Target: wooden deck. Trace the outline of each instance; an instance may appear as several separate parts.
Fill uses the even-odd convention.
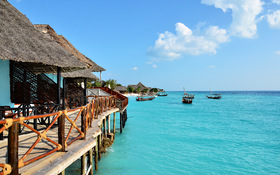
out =
[[[88,128],[85,140],[77,140],[72,144],[66,147],[66,152],[55,152],[45,157],[27,165],[19,169],[19,174],[58,174],[87,152],[89,149],[93,148],[96,144],[96,136],[100,135],[101,131],[100,126],[105,117],[115,112],[119,112],[119,108],[112,108],[98,116],[98,119],[94,119],[92,123],[92,127]],[[19,136],[19,150],[18,154],[19,159],[25,154],[37,139],[38,137],[37,133],[32,132],[32,133]],[[33,158],[43,154],[56,148],[56,145],[49,142],[44,139],[42,139],[31,152],[26,158],[25,161],[31,160]],[[7,147],[8,143],[6,139],[0,142],[0,163],[7,163]],[[55,142],[58,142],[58,138],[57,135],[58,131],[58,127],[53,127],[47,132],[46,136]],[[67,113],[69,118],[74,121],[80,111],[76,111]],[[70,140],[78,136],[79,134],[78,130],[73,129],[69,138]],[[71,122],[67,121],[65,123],[65,133],[69,133],[68,132],[71,126]],[[76,125],[80,128],[81,124],[81,120],[77,120]]]

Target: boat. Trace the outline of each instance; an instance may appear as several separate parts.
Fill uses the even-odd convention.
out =
[[[192,99],[194,98],[193,94],[187,94],[185,93],[182,98],[182,103],[183,103],[191,104],[192,103]]]
[[[208,99],[221,99],[222,95],[220,94],[212,94],[211,88],[210,90],[210,94],[206,96]]]
[[[142,96],[137,96],[136,99],[136,101],[150,101],[154,99],[155,97],[156,96],[144,95],[140,95]]]
[[[220,94],[210,94],[206,96],[207,98],[212,99],[221,99],[222,95]]]
[[[156,94],[158,95],[156,96],[167,96],[169,94],[165,92],[160,92]]]
[[[182,102],[184,103],[191,104],[192,103],[192,99],[194,99],[194,94],[190,94],[186,93],[186,92],[184,87],[184,95],[182,97]]]

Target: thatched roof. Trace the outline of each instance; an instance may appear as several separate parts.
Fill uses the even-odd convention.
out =
[[[92,73],[92,72],[87,69],[83,70],[80,70],[72,72],[68,72],[60,74],[63,76],[61,77],[68,78],[87,78],[89,82],[90,81],[95,81],[99,79]]]
[[[85,64],[80,62],[75,56],[64,49],[58,44],[45,36],[33,26],[33,24],[20,12],[8,2],[5,0],[1,0],[0,3],[0,59],[5,60],[13,60],[19,62],[21,62],[32,71],[37,72],[56,72],[57,67],[61,67],[63,72],[76,70],[84,68],[87,66]]]
[[[140,82],[136,85],[129,85],[126,87],[134,87],[132,88],[137,89],[139,87],[140,87],[140,91],[143,91],[145,89],[149,89],[147,87]]]
[[[126,86],[116,86],[115,89],[115,91],[124,92],[128,91],[127,90]]]
[[[89,69],[93,72],[98,72],[105,71],[105,69],[98,65],[90,59],[78,51],[64,36],[60,35],[58,35],[52,27],[46,24],[36,24],[35,27],[49,38],[55,41],[68,51],[74,55],[82,62],[86,63]]]

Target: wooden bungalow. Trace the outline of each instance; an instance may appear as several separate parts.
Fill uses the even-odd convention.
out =
[[[40,31],[47,37],[53,40],[59,44],[65,49],[74,55],[82,62],[86,64],[87,64],[87,69],[83,70],[79,70],[71,72],[62,73],[62,77],[64,77],[66,90],[67,107],[74,107],[84,105],[86,102],[86,87],[87,81],[95,81],[99,79],[93,74],[90,72],[100,72],[105,71],[105,69],[98,65],[87,57],[78,51],[64,36],[60,35],[58,35],[52,27],[48,25],[44,24],[39,24],[34,26]]]
[[[0,0],[0,60],[0,77],[1,81],[0,86],[0,114],[1,116],[5,115],[5,111],[11,111],[21,113],[25,116],[28,115],[30,104],[53,104],[60,108],[62,92],[61,83],[61,72],[66,72],[84,69],[88,66],[84,63],[80,62],[74,55],[63,48],[57,43],[45,36],[35,28],[31,22],[20,12],[8,2],[5,0]],[[55,82],[43,73],[56,73],[57,82]],[[13,108],[15,104],[21,104],[20,108],[7,110],[6,108]]]
[[[140,82],[136,85],[129,85],[126,87],[133,87],[134,90],[136,90],[137,88],[141,88],[140,89],[141,92],[146,89],[150,90],[149,89],[151,88],[147,87]]]
[[[1,11],[0,20],[0,60],[1,58],[0,64],[5,70],[1,69],[1,86],[0,93],[13,95],[14,90],[24,87],[29,87],[31,86],[29,78],[34,79],[34,77],[28,77],[28,73],[22,69],[28,70],[36,75],[40,73],[57,73],[57,71],[66,72],[86,68],[85,64],[80,62],[75,56],[64,49],[57,43],[41,34],[26,17],[8,2],[6,0],[2,0],[0,3],[0,13]],[[1,106],[4,104],[18,103],[18,101],[13,101],[14,97],[6,97],[5,101],[1,101]],[[19,70],[18,66],[25,67]],[[11,85],[13,87],[6,88]],[[26,91],[24,89],[21,93]],[[12,99],[11,102],[8,98]],[[18,72],[18,75],[14,73]],[[30,102],[29,100],[24,102]]]
[[[123,94],[127,92],[127,90],[126,86],[116,86],[115,88],[115,92],[116,91]]]

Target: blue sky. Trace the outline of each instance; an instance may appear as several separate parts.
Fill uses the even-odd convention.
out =
[[[143,0],[139,1],[123,0],[105,0],[99,1],[85,0],[81,1],[67,0],[9,0],[11,4],[28,17],[33,24],[49,24],[59,34],[63,35],[80,51],[108,71],[102,73],[102,79],[115,79],[122,85],[135,84],[140,81],[147,86],[164,88],[166,90],[183,90],[183,86],[187,90],[233,90],[280,90],[280,0],[155,0]]]

